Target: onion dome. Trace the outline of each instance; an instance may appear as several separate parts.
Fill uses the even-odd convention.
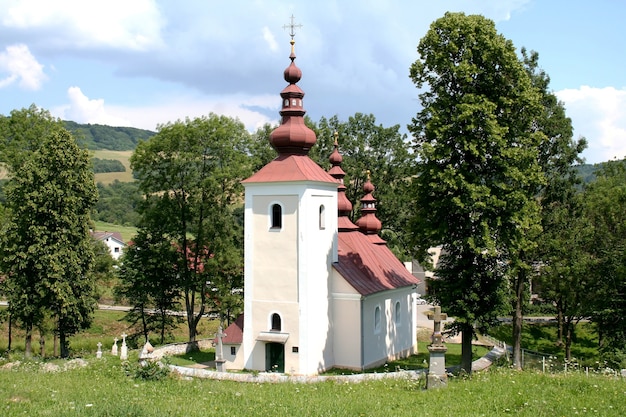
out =
[[[361,210],[362,216],[357,220],[356,224],[362,233],[368,234],[377,234],[382,228],[382,224],[375,214],[376,210],[375,204],[376,200],[373,196],[374,187],[370,180],[370,171],[367,171],[367,180],[362,188],[366,195],[361,200]]]
[[[279,154],[294,154],[307,155],[310,149],[316,142],[316,136],[314,132],[304,124],[304,116],[306,112],[303,107],[303,102],[304,92],[295,84],[301,79],[302,73],[300,69],[294,63],[296,57],[294,48],[295,42],[293,37],[290,42],[292,46],[290,57],[291,62],[284,72],[284,79],[290,84],[280,92],[282,100],[282,108],[279,114],[282,116],[281,125],[274,130],[270,135],[270,143]]]
[[[339,182],[338,191],[338,216],[349,216],[352,210],[352,205],[345,194],[346,188],[344,184],[345,173],[341,167],[341,165],[343,158],[338,149],[338,140],[337,142],[338,132],[334,133],[335,138],[334,145],[334,149],[329,158],[331,164],[331,168],[328,173]]]

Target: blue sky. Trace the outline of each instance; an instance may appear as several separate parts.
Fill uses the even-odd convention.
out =
[[[418,92],[408,77],[408,66],[418,58],[416,47],[432,22],[449,10],[482,15],[495,21],[497,30],[519,48],[539,51],[539,64],[551,77],[551,88],[564,103],[575,130],[575,137],[585,136],[590,145],[583,155],[589,164],[626,156],[626,31],[625,26],[626,2],[611,0],[315,0],[232,0],[228,2],[216,0],[0,0],[0,115],[34,104],[51,111],[54,116],[82,123],[98,123],[156,130],[156,125],[212,112],[240,118],[252,132],[266,122],[278,123],[279,93],[285,85],[281,74],[289,62],[289,34],[283,28],[292,14],[301,26],[296,35],[297,63],[304,73],[300,86],[305,92],[305,107],[312,120],[337,115],[342,121],[357,112],[375,114],[378,124],[406,126],[419,109]]]

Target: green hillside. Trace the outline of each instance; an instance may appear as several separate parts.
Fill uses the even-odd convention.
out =
[[[104,149],[118,151],[125,151],[134,150],[140,140],[146,140],[155,135],[157,132],[129,127],[117,127],[95,124],[81,124],[71,121],[64,121],[66,129],[71,132],[81,145],[92,150],[99,150]]]

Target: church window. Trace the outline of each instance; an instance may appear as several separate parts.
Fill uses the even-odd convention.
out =
[[[271,228],[274,229],[281,229],[282,227],[282,208],[280,204],[273,204],[271,208]]]
[[[271,315],[271,330],[274,331],[281,331],[282,327],[281,318],[279,314],[275,313]]]
[[[374,330],[377,332],[381,330],[381,311],[380,306],[376,306],[374,314]]]
[[[235,346],[231,346],[230,349],[231,356],[232,354],[233,356],[236,355],[236,348]]]
[[[320,205],[319,210],[319,228],[320,230],[324,230],[325,228],[325,207],[324,205]]]
[[[400,324],[401,320],[401,305],[400,301],[396,301],[395,306],[395,312],[394,310],[395,318],[395,322],[396,324]]]

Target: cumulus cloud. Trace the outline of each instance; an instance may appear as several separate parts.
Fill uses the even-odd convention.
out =
[[[589,147],[584,154],[588,163],[596,163],[614,159],[621,159],[626,157],[626,89],[617,89],[613,87],[597,88],[582,86],[577,89],[566,89],[556,92],[559,99],[564,102],[567,114],[572,120],[572,124],[575,128],[575,136],[585,136],[589,143]]]
[[[73,86],[68,89],[67,93],[70,103],[60,109],[56,109],[54,113],[61,113],[57,115],[65,120],[69,120],[81,123],[102,124],[116,126],[131,126],[131,121],[125,118],[109,113],[105,107],[103,99],[91,99],[84,95],[79,87]]]
[[[161,44],[160,31],[163,24],[163,19],[154,0],[118,0],[96,1],[70,0],[4,0],[0,13],[0,22],[6,27],[26,31],[34,29],[48,33],[47,40],[49,44],[80,47],[93,46],[104,46],[135,50],[145,50]]]
[[[278,45],[274,36],[270,29],[266,26],[262,28],[263,37],[271,51],[274,52],[278,51]]]
[[[5,51],[0,53],[0,89],[17,82],[21,88],[29,90],[38,90],[47,77],[43,71],[43,65],[39,63],[31,53],[28,47],[22,44],[7,46]]]

